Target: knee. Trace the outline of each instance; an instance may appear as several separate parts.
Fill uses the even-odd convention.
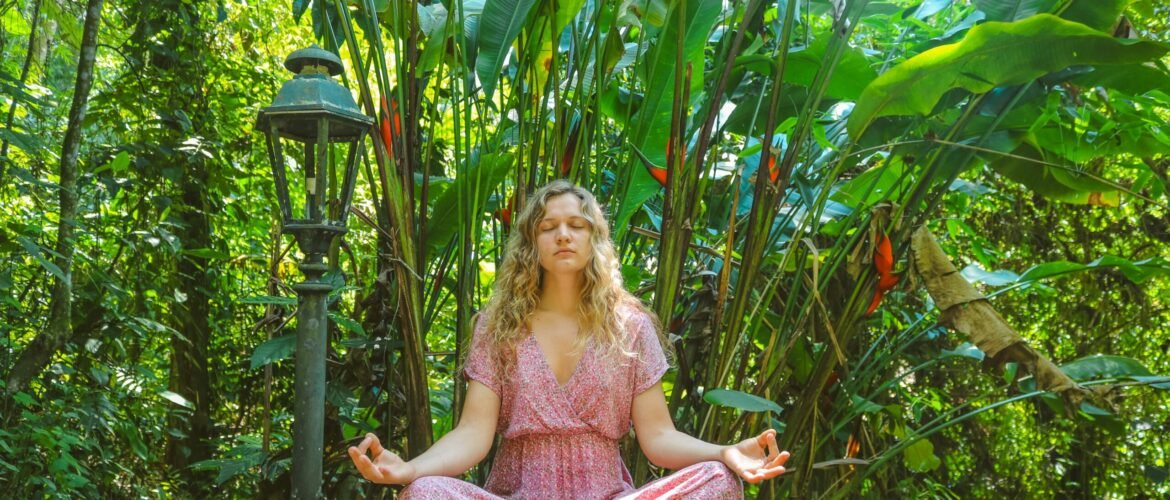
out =
[[[456,485],[452,483],[460,481],[454,478],[439,476],[426,476],[417,479],[405,487],[400,494],[400,498],[404,499],[415,498],[422,499],[437,498],[441,498],[446,494],[450,494]]]
[[[702,468],[703,473],[708,479],[708,484],[717,485],[717,489],[722,489],[726,491],[742,491],[742,484],[738,475],[721,462],[717,461],[709,461],[696,464]]]
[[[738,480],[738,476],[724,464],[718,461],[708,461],[695,464],[700,467],[706,475],[712,478],[713,480],[717,479]]]

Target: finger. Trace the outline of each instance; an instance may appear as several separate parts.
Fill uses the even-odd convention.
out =
[[[761,449],[766,449],[768,442],[769,436],[774,435],[775,431],[771,429],[768,429],[761,433],[757,437],[757,441]]]
[[[363,459],[369,464],[367,470],[362,475],[368,480],[372,482],[383,484],[389,483],[390,476],[387,468],[378,465],[369,460],[368,457],[363,456]]]
[[[776,440],[776,432],[774,429],[770,429],[766,432],[768,436],[768,441],[773,451],[777,456],[785,454],[786,452],[781,453],[781,452]]]
[[[786,468],[782,466],[778,466],[759,470],[755,473],[760,477],[760,480],[770,479],[783,474],[786,472]]]
[[[391,475],[388,467],[377,465],[373,465],[373,473],[375,477],[370,480],[378,483],[385,484],[391,483]]]
[[[377,478],[374,465],[367,456],[355,447],[350,447],[350,452],[351,458],[359,472],[364,478],[370,481],[374,481]]]
[[[385,451],[379,440],[377,436],[371,433],[367,435],[367,439],[372,439],[370,446],[371,455],[375,458],[379,456]]]
[[[780,453],[766,464],[764,468],[771,468],[784,465],[790,456],[790,453],[786,451]]]
[[[361,452],[359,451],[357,447],[351,446],[347,450],[349,456],[353,462],[356,468],[359,462],[358,458],[361,456]]]
[[[756,472],[745,471],[741,475],[745,481],[751,484],[757,484],[765,479],[763,475]]]
[[[372,434],[367,434],[364,439],[360,442],[358,446],[356,447],[360,454],[364,455],[365,454],[375,438]]]

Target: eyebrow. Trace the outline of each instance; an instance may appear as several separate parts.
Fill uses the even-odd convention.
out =
[[[571,215],[563,218],[568,219],[580,219],[586,222],[590,222],[585,216],[581,215]],[[546,217],[540,220],[541,223],[549,221],[554,221],[559,219],[555,217]]]

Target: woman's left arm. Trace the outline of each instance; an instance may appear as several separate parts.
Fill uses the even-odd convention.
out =
[[[780,452],[776,443],[774,430],[769,429],[757,436],[733,445],[722,446],[700,440],[677,430],[669,413],[661,383],[657,384],[635,396],[632,407],[632,415],[636,434],[640,447],[650,462],[657,466],[669,469],[680,469],[703,461],[720,461],[749,483],[756,483],[785,473],[783,465],[789,456],[788,452]]]

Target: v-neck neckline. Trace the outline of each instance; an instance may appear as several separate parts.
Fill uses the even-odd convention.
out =
[[[549,376],[554,384],[560,389],[564,390],[569,388],[575,380],[592,347],[587,343],[581,355],[577,361],[567,380],[562,384],[558,379],[556,374],[553,370],[539,342],[536,338],[533,330],[528,327],[528,335],[544,368],[544,372]]]

